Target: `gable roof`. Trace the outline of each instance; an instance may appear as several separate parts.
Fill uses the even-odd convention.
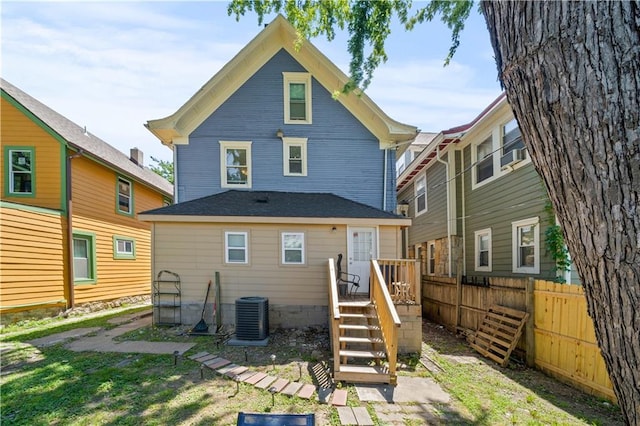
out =
[[[173,185],[165,179],[147,168],[140,167],[131,161],[128,156],[94,135],[90,134],[86,130],[48,107],[4,79],[0,78],[0,86],[3,92],[28,111],[62,139],[71,147],[104,163],[120,172],[141,182],[168,196],[173,196]]]
[[[298,193],[294,192],[229,190],[225,192],[152,210],[142,212],[139,216],[142,220],[153,221],[166,219],[175,220],[189,220],[185,217],[196,217],[207,221],[260,222],[259,218],[287,218],[283,221],[290,223],[292,218],[325,219],[372,219],[383,223],[387,221],[391,224],[398,225],[410,225],[410,219],[391,213],[329,193]]]
[[[146,127],[166,145],[186,143],[190,134],[270,59],[283,48],[306,69],[330,93],[341,90],[350,79],[309,41],[305,40],[300,45],[296,29],[281,15],[279,15],[251,41],[182,106],[173,114],[165,118],[147,121]],[[337,100],[348,110],[373,134],[378,138],[382,146],[412,139],[417,134],[417,128],[391,119],[365,94],[359,91],[348,94],[340,94]]]
[[[453,143],[458,143],[464,135],[477,125],[479,122],[491,112],[506,102],[506,92],[503,92],[493,101],[478,115],[471,122],[442,131],[432,138],[428,144],[424,149],[405,169],[397,179],[396,190],[399,192],[408,184],[426,167],[438,156],[438,151],[442,152],[446,147]]]

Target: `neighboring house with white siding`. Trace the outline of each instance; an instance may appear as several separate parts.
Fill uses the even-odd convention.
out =
[[[154,271],[170,270],[182,277],[182,323],[195,323],[199,318],[207,283],[218,270],[221,278],[223,323],[234,323],[235,301],[239,297],[260,296],[269,298],[270,326],[302,326],[327,323],[327,259],[344,254],[343,270],[362,276],[360,292],[367,294],[371,258],[399,258],[401,254],[401,229],[411,224],[409,219],[396,215],[395,181],[396,146],[416,137],[417,129],[389,118],[368,96],[358,93],[334,95],[349,79],[307,40],[296,50],[297,31],[280,15],[171,116],[146,123],[149,130],[174,151],[177,205],[146,212],[141,217],[153,224]]]

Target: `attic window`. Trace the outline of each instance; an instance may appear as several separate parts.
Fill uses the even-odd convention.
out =
[[[283,72],[284,101],[284,123],[289,124],[312,124],[311,93],[311,75],[307,73]]]

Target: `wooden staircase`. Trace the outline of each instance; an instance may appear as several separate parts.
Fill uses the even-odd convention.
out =
[[[396,379],[391,375],[387,365],[388,359],[375,305],[367,301],[351,301],[338,303],[340,318],[338,327],[339,331],[338,339],[339,343],[339,366],[334,373],[334,380],[356,383],[393,383]]]

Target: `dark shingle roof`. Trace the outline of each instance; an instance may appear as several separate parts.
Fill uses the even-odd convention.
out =
[[[123,173],[141,181],[168,195],[173,195],[173,185],[152,171],[134,164],[129,157],[96,136],[86,132],[83,128],[59,114],[5,80],[0,78],[2,90],[43,122],[72,146],[83,151],[112,166]]]
[[[251,191],[229,190],[229,191],[144,212],[140,214],[154,215],[203,216],[241,216],[264,217],[297,217],[320,218],[355,218],[378,219],[406,219],[406,218],[329,193],[306,193],[263,191]]]

